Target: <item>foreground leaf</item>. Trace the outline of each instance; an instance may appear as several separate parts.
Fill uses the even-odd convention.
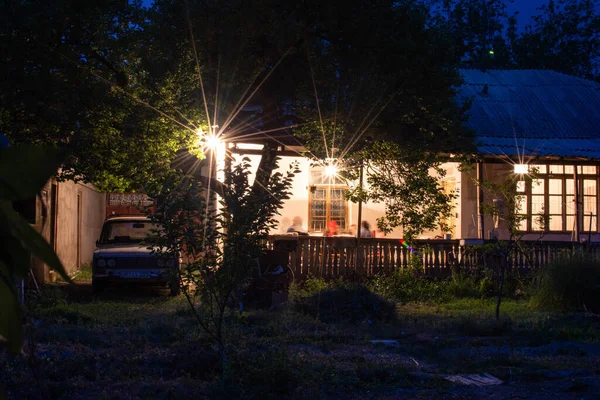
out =
[[[21,314],[16,293],[16,287],[14,281],[9,274],[9,270],[6,264],[0,261],[0,303],[2,306],[2,312],[0,312],[0,347],[5,347],[9,352],[16,353],[20,351],[22,343],[23,335],[21,320]]]
[[[24,249],[28,251],[45,263],[52,269],[59,273],[62,278],[67,282],[72,283],[63,266],[60,260],[46,240],[17,213],[12,208],[11,203],[0,199],[0,221],[4,221],[12,236],[19,240]]]
[[[14,147],[0,149],[0,199],[13,200],[22,200],[35,196],[44,185],[57,171],[60,166],[64,156],[63,152],[55,148],[42,146],[26,145],[22,145]]]

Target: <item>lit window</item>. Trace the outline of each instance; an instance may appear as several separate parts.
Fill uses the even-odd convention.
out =
[[[324,232],[327,228],[328,221],[335,221],[338,225],[340,230],[347,230],[348,208],[345,196],[347,188],[340,177],[328,177],[325,173],[323,167],[315,167],[311,169],[311,187],[309,201],[309,230],[313,232]]]
[[[562,165],[551,165],[550,164],[549,169],[550,174],[564,174],[564,166]]]
[[[546,165],[536,164],[532,164],[530,167],[531,172],[539,174],[546,174],[547,172],[547,167]]]

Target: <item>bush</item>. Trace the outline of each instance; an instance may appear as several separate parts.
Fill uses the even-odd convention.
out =
[[[290,296],[296,309],[301,312],[313,315],[323,322],[357,322],[367,320],[390,320],[395,317],[395,305],[372,291],[364,285],[339,280],[328,283],[319,278],[310,278],[302,284],[295,286]]]
[[[531,300],[533,307],[558,311],[580,311],[585,309],[595,313],[600,312],[600,262],[586,255],[579,255],[572,258],[558,260],[547,265],[540,272],[534,282],[534,293]]]

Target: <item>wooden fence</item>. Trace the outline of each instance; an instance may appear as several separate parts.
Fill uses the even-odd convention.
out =
[[[302,279],[309,275],[324,277],[346,276],[356,274],[363,276],[381,273],[389,273],[398,268],[408,268],[417,256],[418,262],[426,275],[436,277],[450,276],[454,272],[497,267],[504,257],[490,241],[486,241],[485,246],[462,246],[459,240],[417,240],[407,247],[399,239],[377,238],[360,240],[360,252],[357,246],[357,239],[352,237],[276,236],[272,236],[269,242],[270,249],[279,250],[279,257],[284,256],[297,279]],[[525,272],[538,268],[559,257],[571,256],[579,251],[587,251],[600,259],[600,245],[589,245],[584,247],[576,243],[566,242],[522,242],[519,250],[515,250],[510,256],[510,265],[521,272]]]

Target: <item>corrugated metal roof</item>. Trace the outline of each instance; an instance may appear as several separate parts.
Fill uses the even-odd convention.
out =
[[[466,125],[475,130],[479,145],[479,152],[484,155],[584,157],[594,159],[600,159],[600,83],[549,70],[488,70],[484,72],[480,70],[460,69],[464,84],[458,88],[458,96],[461,101],[471,101],[470,117]]]

